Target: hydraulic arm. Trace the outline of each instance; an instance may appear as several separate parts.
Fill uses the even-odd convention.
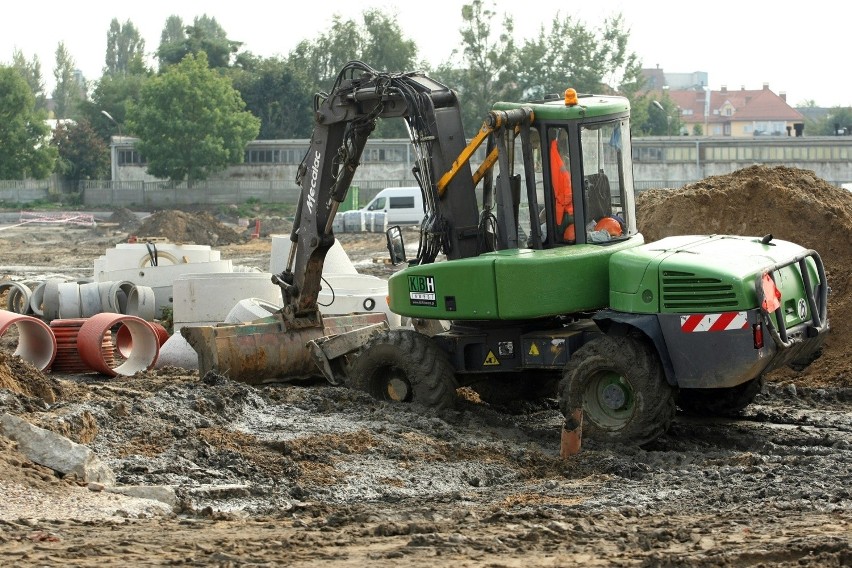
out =
[[[394,74],[380,73],[359,62],[351,62],[340,73],[330,93],[318,95],[315,101],[315,129],[297,178],[301,193],[291,238],[293,244],[286,269],[274,279],[282,288],[286,312],[295,317],[315,312],[325,254],[334,242],[331,226],[340,203],[345,199],[367,141],[379,118],[401,117],[406,121],[415,154],[414,174],[424,193],[427,215],[422,224],[421,250],[417,262],[429,263],[442,251],[451,259],[475,256],[477,252],[478,210],[469,162],[464,162],[439,196],[438,177],[449,169],[466,144],[458,99],[451,89],[421,74]]]

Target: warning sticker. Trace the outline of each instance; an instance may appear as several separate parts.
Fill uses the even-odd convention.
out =
[[[499,360],[495,356],[492,351],[489,351],[482,366],[499,366],[500,364]]]
[[[528,354],[531,356],[539,356],[540,352],[536,344],[534,343],[533,342],[530,349]]]

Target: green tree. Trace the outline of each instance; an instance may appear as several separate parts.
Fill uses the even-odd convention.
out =
[[[59,158],[57,162],[56,171],[69,180],[77,181],[89,179],[101,179],[109,177],[110,163],[109,149],[87,120],[84,119],[77,123],[60,123],[53,132],[52,145],[57,148]]]
[[[389,15],[382,11],[374,8],[363,11],[362,15],[363,25],[360,29],[362,44],[360,60],[379,70],[397,72],[411,71],[415,67],[418,51],[416,44],[413,40],[406,39],[397,21],[396,14]]]
[[[56,60],[54,70],[56,85],[52,93],[54,105],[54,114],[56,119],[72,118],[76,116],[78,102],[85,100],[85,85],[81,77],[75,68],[76,63],[66,48],[64,42],[60,41],[55,52]]]
[[[414,41],[404,37],[394,14],[389,15],[377,9],[366,9],[361,16],[361,23],[352,19],[344,19],[338,15],[334,15],[330,29],[309,41],[301,41],[287,58],[291,68],[302,70],[309,90],[313,92],[326,91],[335,81],[339,72],[349,61],[360,60],[378,71],[405,72],[414,70],[417,65],[417,47]],[[373,136],[391,138],[408,137],[404,121],[395,119],[379,122]],[[310,111],[310,105],[305,109]]]
[[[18,70],[8,67],[0,67],[0,179],[22,179],[31,178],[42,179],[48,176],[53,169],[57,154],[56,149],[47,143],[50,130],[45,121],[47,117],[46,110],[35,110],[35,98],[29,86]]]
[[[465,131],[472,134],[478,130],[486,113],[495,101],[517,99],[521,93],[517,80],[517,50],[513,37],[514,24],[511,17],[505,16],[501,19],[502,31],[493,32],[492,23],[497,14],[493,9],[486,8],[482,0],[474,0],[471,4],[462,5],[461,11],[464,24],[460,31],[462,42],[461,64],[447,62],[441,65],[436,74],[438,78],[459,92]],[[459,54],[454,50],[454,57]]]
[[[843,129],[845,134],[852,134],[852,107],[842,107],[839,106],[831,108],[821,119],[806,122],[805,131],[811,135],[817,135],[832,136],[837,135],[839,130]]]
[[[222,170],[230,164],[242,162],[245,145],[259,134],[260,120],[245,110],[245,104],[229,79],[210,69],[205,54],[188,55],[179,63],[170,67],[161,75],[150,79],[143,87],[139,103],[130,106],[128,114],[128,129],[138,136],[137,150],[147,158],[149,174],[174,181],[206,179],[211,173]]]
[[[660,94],[648,94],[634,102],[632,115],[633,131],[636,136],[654,136],[679,135],[683,126],[680,116],[679,109],[666,92]]]
[[[175,16],[170,16],[161,35],[161,42],[157,54],[161,70],[170,65],[176,64],[189,54],[206,53],[209,66],[215,68],[229,67],[232,58],[238,51],[242,43],[228,39],[226,32],[214,17],[209,17],[205,14],[194,19],[193,25],[184,27],[179,17]]]
[[[44,89],[44,81],[42,76],[40,60],[36,54],[28,61],[21,50],[15,49],[13,53],[12,67],[18,70],[24,78],[29,86],[35,98],[35,108],[47,110],[47,98]]]
[[[183,21],[178,15],[172,15],[167,18],[161,34],[160,44],[157,51],[157,55],[160,71],[163,71],[167,66],[173,62],[179,62],[185,54],[184,49],[184,44],[186,40],[186,34]]]
[[[395,16],[392,17],[377,9],[368,9],[362,15],[364,24],[362,28],[363,41],[360,59],[377,69],[395,72],[405,72],[414,70],[418,51],[415,42],[404,37]],[[404,121],[399,119],[379,120],[373,136],[380,138],[405,138],[409,135]]]
[[[121,134],[129,134],[125,125],[128,106],[140,100],[142,88],[149,78],[150,74],[109,75],[105,73],[96,84],[92,92],[91,100],[82,102],[79,106],[81,117],[86,119],[102,140],[107,141],[121,129]],[[104,115],[104,110],[115,120],[115,124]]]
[[[144,73],[145,69],[144,58],[145,43],[139,32],[132,22],[128,19],[123,25],[114,17],[111,22],[107,35],[106,63],[103,75],[125,75],[129,73],[135,74]]]
[[[325,91],[333,84],[339,72],[348,61],[360,59],[362,51],[362,39],[356,22],[351,19],[344,20],[336,13],[332,18],[332,23],[329,30],[310,40],[303,40],[291,51],[288,58],[291,64],[295,68],[303,70],[309,83],[309,88],[315,91]],[[371,62],[365,61],[368,65],[377,66]]]
[[[261,121],[259,139],[272,139],[309,138],[312,132],[313,122],[311,113],[313,92],[307,87],[304,75],[292,67],[290,63],[279,58],[272,58],[261,60],[252,60],[242,57],[242,68],[230,70],[234,88],[238,90],[246,104],[246,108]]]
[[[380,71],[400,72],[411,71],[416,66],[417,48],[413,41],[405,38],[395,18],[375,9],[367,9],[362,14],[362,25],[352,19],[344,19],[336,13],[332,18],[331,28],[310,41],[305,40],[299,43],[288,56],[288,60],[293,68],[303,70],[312,90],[326,90],[333,84],[339,72],[349,61],[359,60]]]
[[[547,31],[542,25],[537,38],[526,41],[520,50],[517,79],[526,97],[539,98],[552,93],[560,95],[570,86],[580,93],[610,93],[621,92],[629,95],[635,93],[640,86],[641,63],[635,53],[628,51],[629,30],[625,29],[621,15],[606,20],[602,28],[594,29],[570,16],[562,17],[557,13]]]

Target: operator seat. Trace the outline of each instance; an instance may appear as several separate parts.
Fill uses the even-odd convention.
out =
[[[609,181],[605,173],[603,171],[586,176],[586,189],[587,221],[598,221],[601,219],[612,215],[612,211],[610,187]]]

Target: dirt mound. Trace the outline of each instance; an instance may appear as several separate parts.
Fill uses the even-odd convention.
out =
[[[164,237],[175,243],[215,246],[239,243],[245,240],[238,232],[223,224],[208,212],[191,213],[175,210],[159,211],[144,219],[136,231],[138,237]]]
[[[118,224],[120,229],[124,231],[135,231],[140,226],[141,222],[138,216],[130,210],[126,208],[118,208],[113,212],[109,218],[109,222],[116,223]]]
[[[0,349],[0,389],[7,389],[11,391],[28,397],[39,398],[51,405],[62,396],[62,388],[57,380],[45,376],[37,369],[27,362],[4,349]]]
[[[848,357],[852,327],[852,247],[849,242],[852,231],[852,194],[821,179],[811,171],[785,167],[770,167],[755,165],[726,175],[712,176],[679,189],[658,189],[641,193],[637,200],[637,216],[639,228],[648,242],[679,234],[732,234],[760,236],[770,233],[776,238],[794,242],[817,251],[824,262],[831,291],[829,299],[829,316],[832,329],[821,357],[799,375],[787,370],[773,373],[771,379],[796,381],[811,385],[852,386],[852,363]]]

